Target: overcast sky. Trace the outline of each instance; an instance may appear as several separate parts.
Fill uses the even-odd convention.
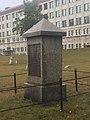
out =
[[[23,0],[0,0],[0,10],[3,10],[7,7],[11,7],[19,5],[23,3]],[[30,1],[31,1],[32,0],[30,0]]]

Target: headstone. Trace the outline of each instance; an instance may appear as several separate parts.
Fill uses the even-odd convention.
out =
[[[27,98],[31,99],[34,102],[38,102],[45,103],[51,101],[55,101],[60,99],[60,89],[59,78],[62,77],[62,35],[63,37],[66,33],[61,30],[45,19],[42,19],[40,22],[35,25],[30,29],[26,32],[25,32],[23,36],[27,38],[28,52],[27,54],[28,58],[28,72],[27,83],[25,83],[25,92],[24,97]],[[66,94],[66,89],[64,89],[63,92],[64,98]]]
[[[10,56],[9,61],[9,65],[12,65],[13,60],[12,56]]]
[[[18,63],[16,59],[15,64],[17,64]]]

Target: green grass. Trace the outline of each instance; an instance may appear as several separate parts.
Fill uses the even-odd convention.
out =
[[[89,120],[90,118],[90,93],[88,94],[87,94],[71,98],[68,98],[67,101],[64,101],[64,111],[62,112],[60,112],[60,107],[59,103],[50,104],[46,106],[41,105],[31,106],[25,108],[8,111],[0,113],[0,120]],[[66,65],[70,65],[71,67],[67,69],[72,69],[77,68],[77,70],[84,71],[90,71],[90,48],[86,49],[82,49],[68,50],[63,50],[63,70]],[[13,74],[14,72],[19,73],[26,72],[25,65],[26,67],[26,55],[17,55],[13,56],[13,65],[8,65],[9,56],[0,56],[0,75]],[[15,96],[13,91],[6,92],[0,93],[0,110],[5,109],[12,108],[20,106],[23,106],[28,104],[32,104],[32,102],[30,100],[24,99],[23,95],[23,91],[19,91],[18,89],[18,92],[16,96]],[[7,81],[6,78],[3,78],[3,85],[1,81],[0,83],[0,88],[3,86],[8,86],[13,84],[12,78],[10,77]],[[75,95],[75,85],[69,84],[67,84],[67,90],[69,94],[72,94],[73,91]],[[73,78],[75,74],[67,72],[63,72],[63,79]],[[23,84],[26,80],[27,79],[25,75],[24,76],[20,76],[16,79],[18,79],[18,84]],[[89,79],[85,79],[80,81],[80,82],[89,84],[90,86],[90,78]],[[79,92],[80,92],[84,91],[81,89],[84,88],[86,92],[89,87],[88,88],[85,89],[85,87],[86,86],[79,86]],[[89,75],[90,76],[90,73],[86,74],[79,73],[78,76],[85,76]],[[15,62],[16,58],[18,60],[18,64],[16,66]]]
[[[71,69],[77,68],[77,70],[86,71],[90,71],[90,48],[85,48],[87,49],[80,49],[66,50],[63,51],[63,67],[67,65],[70,65],[71,67]]]
[[[41,105],[37,105],[31,106],[24,108],[6,112],[0,113],[0,120],[89,120],[90,118],[90,97],[87,93],[87,95],[82,95],[84,96],[74,98],[72,99],[68,99],[68,100],[64,102],[64,111],[62,112],[60,112],[60,107],[59,103],[55,104],[51,104],[50,106],[50,104],[46,106]],[[12,96],[12,97],[4,99],[0,102],[1,103],[0,106],[1,109],[5,109],[6,107],[9,108],[13,108],[17,106],[29,105],[32,104],[31,101],[24,99],[23,96]],[[5,105],[2,105],[3,104]]]

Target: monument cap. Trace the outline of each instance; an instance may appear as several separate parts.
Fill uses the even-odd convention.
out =
[[[54,25],[50,22],[44,18],[35,25],[26,31],[23,35],[23,37],[28,38],[28,37],[39,36],[43,35],[54,36],[65,36],[66,34],[66,32],[65,32],[59,28]]]

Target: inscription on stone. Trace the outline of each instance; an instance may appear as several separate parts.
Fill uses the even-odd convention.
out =
[[[28,75],[33,76],[41,77],[39,76],[41,76],[41,72],[40,61],[41,57],[40,52],[40,44],[36,44],[32,45],[28,45],[28,69],[29,67]]]

